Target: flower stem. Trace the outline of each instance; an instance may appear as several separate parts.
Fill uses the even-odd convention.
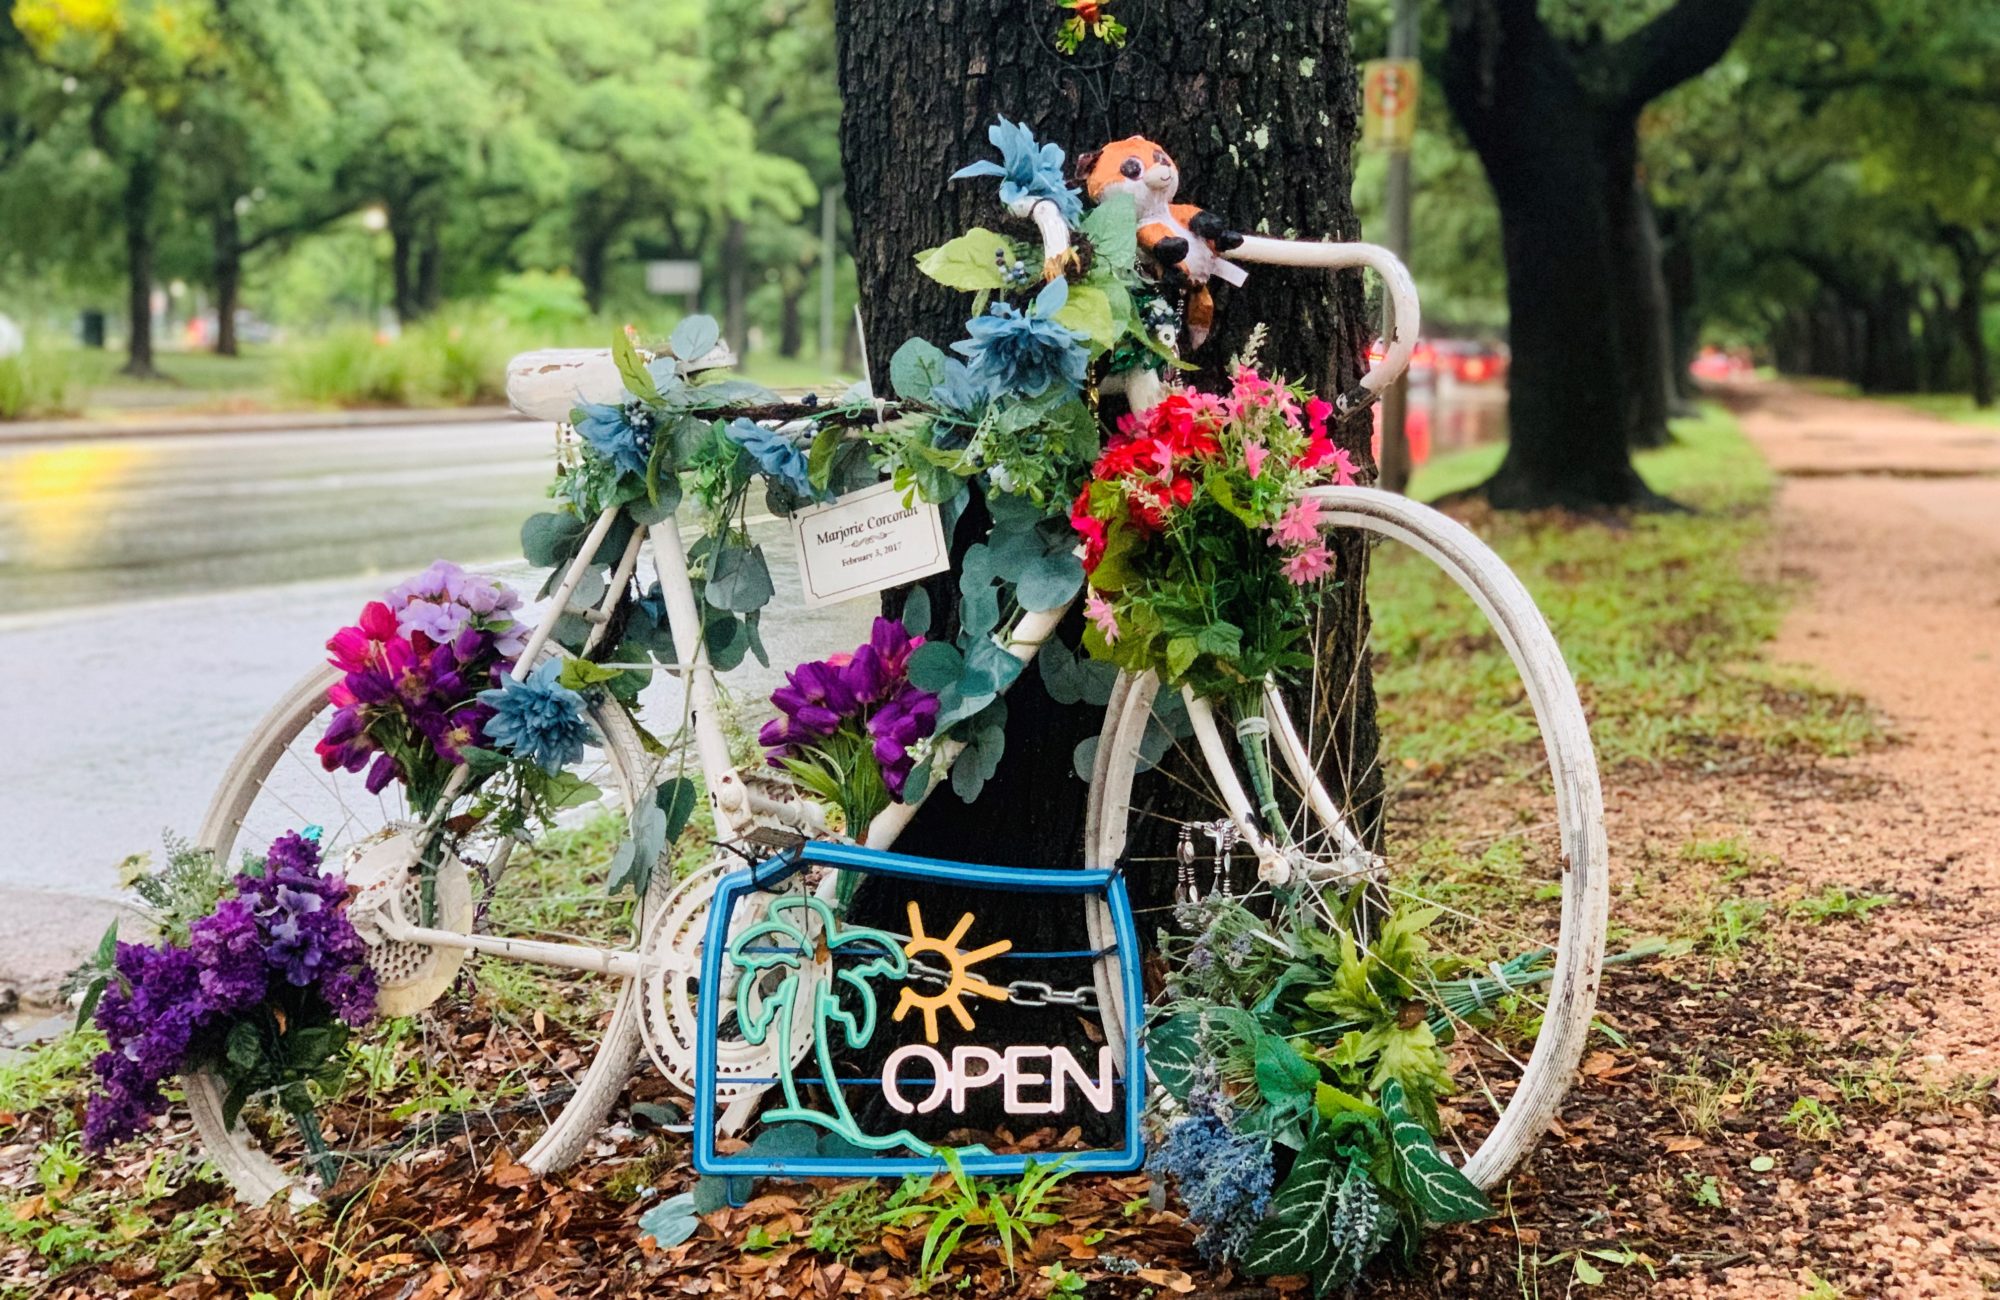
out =
[[[323,1191],[330,1191],[336,1182],[339,1166],[338,1158],[326,1144],[314,1109],[309,1105],[290,1108],[289,1112],[299,1131],[307,1152],[308,1159],[320,1180]]]

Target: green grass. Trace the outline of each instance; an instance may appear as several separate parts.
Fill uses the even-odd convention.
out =
[[[1640,515],[1610,523],[1545,516],[1479,515],[1474,525],[1524,581],[1561,642],[1589,714],[1601,763],[1727,764],[1782,754],[1848,754],[1877,735],[1872,717],[1860,701],[1765,664],[1761,651],[1776,631],[1789,593],[1780,583],[1750,572],[1749,554],[1766,539],[1773,475],[1730,418],[1712,407],[1702,417],[1676,422],[1674,444],[1638,456],[1639,469],[1654,487],[1695,509],[1686,515]],[[1476,607],[1418,557],[1397,546],[1378,551],[1368,581],[1375,622],[1376,678],[1387,744],[1406,767],[1491,773],[1494,760],[1530,751],[1538,737],[1516,673]],[[1473,485],[1491,472],[1505,448],[1489,445],[1439,458],[1418,474],[1411,494],[1425,500]]]
[[[1981,408],[1975,406],[1971,394],[1954,392],[1935,393],[1870,394],[1861,392],[1858,386],[1846,381],[1814,377],[1784,376],[1784,381],[1823,395],[1860,399],[1898,406],[1954,422],[1979,426],[2000,427],[2000,406]]]

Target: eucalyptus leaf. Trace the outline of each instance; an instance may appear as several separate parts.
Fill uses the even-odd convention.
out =
[[[934,694],[956,685],[964,671],[964,658],[956,648],[946,643],[933,641],[915,649],[907,662],[907,674],[912,685]]]
[[[910,589],[899,618],[905,629],[912,637],[928,635],[932,619],[932,607],[929,593],[921,586]]]
[[[676,358],[685,363],[700,360],[713,350],[720,338],[720,329],[716,319],[706,315],[693,315],[685,318],[678,323],[669,336],[668,347]]]
[[[529,563],[538,567],[558,567],[573,558],[588,528],[581,519],[566,513],[544,512],[530,516],[522,525],[521,540],[524,556]]]
[[[640,1217],[639,1226],[641,1233],[652,1237],[661,1249],[670,1249],[680,1245],[692,1238],[699,1229],[701,1222],[696,1210],[694,1192],[684,1192],[664,1200],[647,1211]]]
[[[1137,214],[1136,203],[1132,196],[1122,193],[1109,193],[1086,213],[1080,223],[1082,231],[1092,241],[1096,264],[1118,270],[1131,269],[1137,257]]]
[[[666,844],[670,845],[676,842],[689,823],[696,808],[701,788],[693,779],[683,775],[662,782],[655,791],[654,801],[665,818],[664,836]]]
[[[1044,611],[1060,607],[1073,599],[1082,588],[1085,575],[1080,559],[1069,552],[1041,555],[1024,569],[1017,581],[1016,597],[1022,608],[1032,611]]]
[[[774,585],[761,544],[746,547],[730,546],[719,549],[713,559],[704,591],[706,601],[716,608],[739,612],[758,610],[768,603],[774,593]]]
[[[936,346],[921,338],[913,337],[900,346],[891,358],[889,375],[892,388],[899,397],[914,401],[925,401],[945,375],[945,354]]]

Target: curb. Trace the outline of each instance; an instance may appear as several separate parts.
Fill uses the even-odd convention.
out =
[[[354,428],[391,427],[471,423],[524,419],[503,405],[459,408],[414,408],[162,416],[129,421],[78,419],[0,422],[0,445],[122,438],[250,434]]]

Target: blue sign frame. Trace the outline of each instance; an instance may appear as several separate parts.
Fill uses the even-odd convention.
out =
[[[696,1087],[692,1159],[695,1169],[703,1175],[855,1178],[937,1172],[947,1168],[941,1158],[917,1155],[866,1157],[768,1154],[751,1151],[726,1156],[717,1150],[717,1077],[715,1060],[720,1012],[717,993],[729,947],[728,922],[738,902],[750,893],[769,890],[807,867],[817,866],[910,880],[958,882],[998,891],[1103,898],[1112,917],[1115,945],[1107,954],[1115,957],[1123,993],[1125,1048],[1122,1074],[1124,1141],[1119,1148],[1057,1153],[994,1153],[980,1149],[960,1150],[961,1165],[969,1174],[1016,1175],[1035,1165],[1062,1161],[1070,1170],[1125,1174],[1141,1169],[1146,1156],[1139,1122],[1146,1092],[1143,1035],[1144,1006],[1136,928],[1125,881],[1117,871],[995,867],[895,854],[855,846],[817,841],[722,878],[713,895],[702,956],[697,1012]]]

